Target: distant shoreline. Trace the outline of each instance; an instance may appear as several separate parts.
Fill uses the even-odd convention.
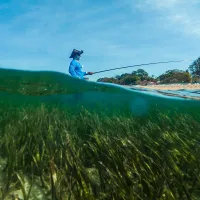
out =
[[[132,86],[138,88],[142,88],[157,90],[200,90],[200,83],[197,83],[193,84],[189,83],[187,84],[164,84],[154,85],[150,85],[144,86],[138,85]]]

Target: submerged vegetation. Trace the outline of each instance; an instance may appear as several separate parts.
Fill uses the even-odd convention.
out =
[[[11,195],[18,193],[23,200],[34,199],[34,200],[45,199],[59,200],[70,199],[116,199],[151,200],[196,199],[200,199],[200,116],[193,117],[185,115],[178,115],[171,117],[166,115],[156,114],[153,119],[149,118],[144,120],[134,117],[115,116],[109,117],[104,114],[89,113],[86,109],[75,115],[70,114],[67,110],[56,108],[52,108],[45,105],[38,107],[26,107],[18,108],[1,104],[0,109],[0,155],[1,159],[0,164],[0,199],[11,199]]]
[[[185,200],[198,200],[200,196],[200,124],[199,105],[198,101],[171,100],[135,92],[131,93],[123,88],[77,80],[60,73],[48,72],[35,72],[6,70],[2,69],[0,75],[0,92],[1,96],[0,105],[0,200],[67,200],[85,200],[111,200],[174,200],[178,199]]]

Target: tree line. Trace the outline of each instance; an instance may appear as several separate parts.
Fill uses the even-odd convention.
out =
[[[186,71],[177,69],[169,70],[157,77],[153,76],[154,75],[150,76],[145,70],[141,69],[136,70],[131,73],[124,73],[124,74],[109,78],[107,77],[101,78],[96,81],[101,82],[105,82],[118,84],[123,85],[145,85],[149,83],[153,83],[157,84],[157,83],[161,84],[176,83],[189,83],[194,82],[192,83],[200,82],[200,57],[194,61],[189,67]]]

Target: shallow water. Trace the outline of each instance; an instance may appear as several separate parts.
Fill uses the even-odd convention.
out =
[[[156,110],[160,112],[169,113],[169,112],[173,113],[175,111],[179,113],[194,113],[198,114],[200,110],[200,101],[188,98],[186,99],[181,97],[187,96],[191,97],[196,95],[200,96],[199,91],[164,91],[160,92],[156,91],[132,89],[125,88],[117,85],[105,83],[99,83],[75,79],[67,75],[62,73],[46,71],[40,72],[23,71],[19,70],[1,69],[0,72],[0,97],[2,103],[9,103],[12,105],[20,106],[29,105],[38,105],[42,103],[52,104],[53,106],[59,105],[63,106],[73,111],[78,111],[81,106],[88,110],[99,112],[102,111],[109,113],[116,111],[122,113],[130,113],[135,116],[147,116]],[[168,96],[169,93],[174,96]]]
[[[155,90],[139,89],[135,88],[133,89],[129,89],[122,86],[111,84],[90,82],[76,79],[64,74],[55,72],[36,72],[13,70],[8,70],[2,69],[0,72],[0,101],[4,108],[11,105],[17,108],[21,107],[24,108],[27,106],[37,106],[43,104],[47,104],[54,107],[61,106],[68,109],[73,112],[79,112],[82,107],[90,111],[94,111],[98,113],[102,112],[102,111],[108,114],[130,114],[134,116],[141,117],[150,116],[155,119],[153,122],[156,122],[156,112],[157,112],[169,115],[180,114],[184,114],[199,115],[200,109],[200,101],[188,98],[183,98],[184,96],[191,97],[194,95],[199,95],[199,91],[164,91],[160,92]],[[35,177],[31,194],[31,199],[37,200],[38,199],[48,199],[46,191],[41,188],[39,178]],[[5,167],[7,160],[0,157],[0,189],[4,184],[6,175],[3,169]],[[24,174],[26,192],[28,192],[30,185],[30,178]],[[15,188],[14,195],[18,194],[21,199],[23,198],[22,191]],[[172,96],[169,96],[169,92]],[[164,127],[166,124],[164,121]]]
[[[188,90],[184,89],[176,90],[159,90],[143,88],[131,87],[130,88],[130,89],[138,91],[142,91],[148,93],[159,94],[163,94],[165,96],[171,96],[183,98],[193,99],[200,100],[200,90]]]

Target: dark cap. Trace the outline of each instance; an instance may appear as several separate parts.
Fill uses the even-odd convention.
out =
[[[74,49],[71,54],[70,58],[73,58],[77,55],[81,55],[83,52],[83,50],[79,51],[79,50]]]

